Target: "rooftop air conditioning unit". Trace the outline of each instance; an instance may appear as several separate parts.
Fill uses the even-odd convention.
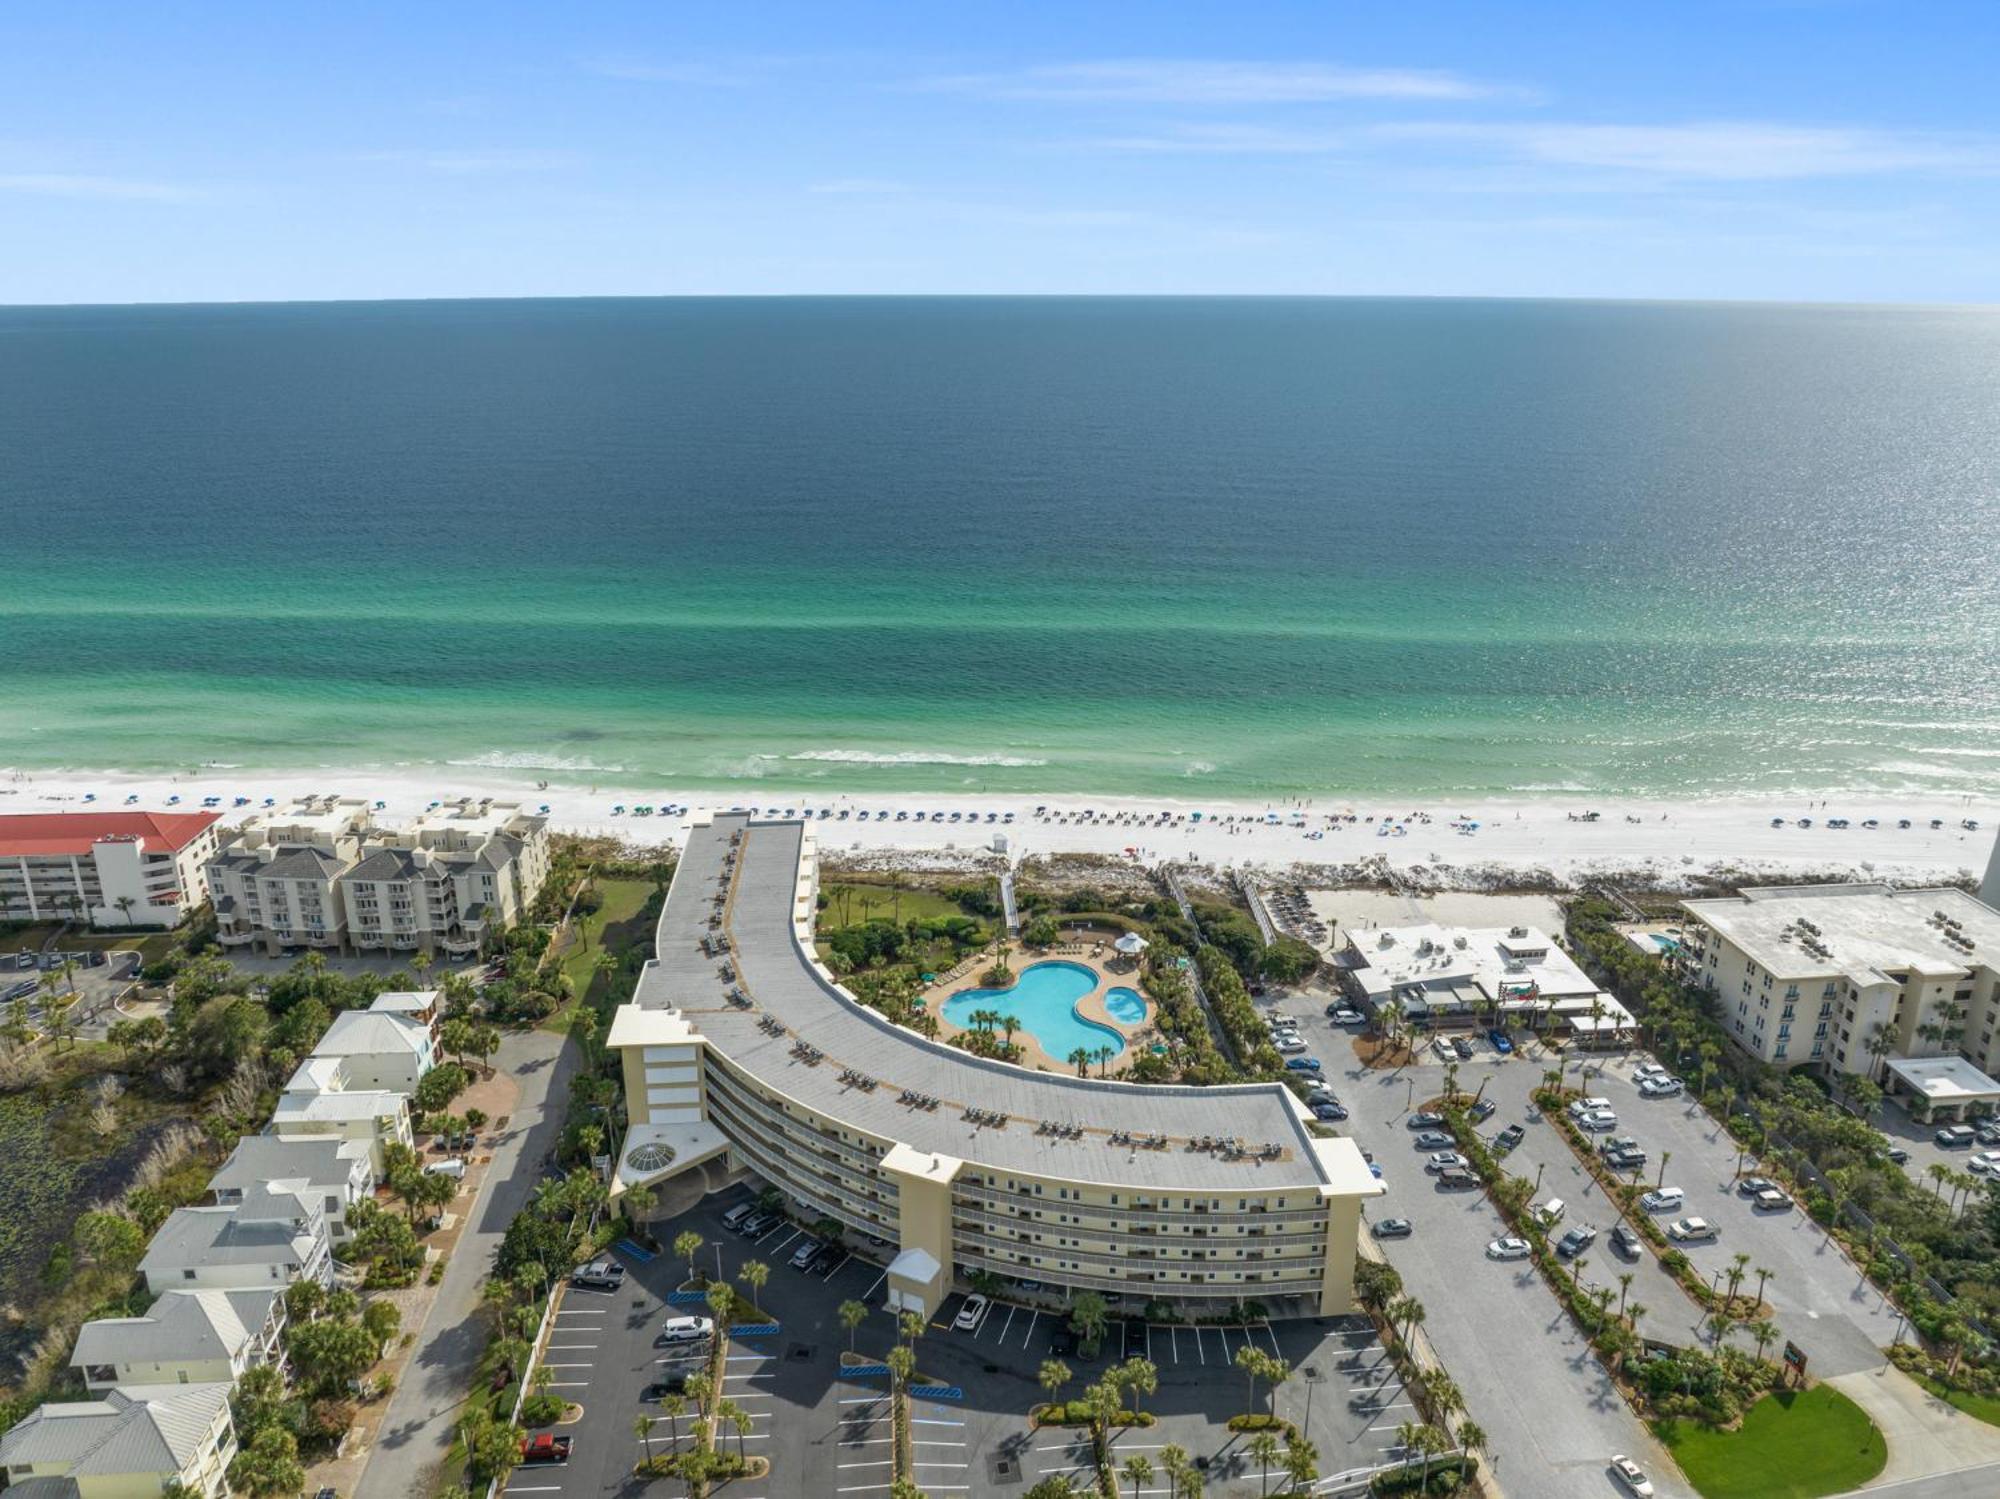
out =
[[[1524,926],[1514,926],[1509,929],[1508,936],[1514,939],[1525,938],[1528,934],[1528,929]]]
[[[1461,934],[1454,938],[1454,946],[1456,949],[1463,950],[1467,947],[1468,943],[1467,937]]]

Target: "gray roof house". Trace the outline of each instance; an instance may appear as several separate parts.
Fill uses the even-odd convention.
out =
[[[171,1291],[159,1297],[143,1317],[94,1319],[80,1328],[69,1365],[82,1370],[86,1387],[97,1392],[114,1386],[217,1383],[232,1384],[248,1370],[274,1358],[285,1321],[284,1295],[278,1287],[246,1290]]]
[[[43,1404],[0,1437],[0,1466],[9,1480],[8,1494],[40,1499],[120,1499],[161,1489],[176,1480],[190,1493],[213,1497],[227,1493],[225,1472],[236,1451],[227,1383],[117,1387],[90,1401]]]
[[[155,1294],[177,1289],[244,1289],[285,1286],[303,1278],[331,1284],[332,1260],[324,1214],[313,1199],[269,1185],[240,1204],[181,1208],[171,1214],[156,1233],[138,1267]]]
[[[243,1137],[209,1183],[217,1205],[240,1204],[268,1185],[319,1200],[332,1239],[337,1242],[347,1237],[346,1216],[349,1207],[372,1194],[377,1177],[369,1142],[331,1136],[289,1137],[261,1135]]]

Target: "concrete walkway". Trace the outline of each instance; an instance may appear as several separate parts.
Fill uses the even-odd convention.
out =
[[[1878,1368],[1833,1377],[1823,1382],[1858,1403],[1886,1437],[1889,1461],[1873,1487],[2000,1462],[2000,1429],[1971,1416],[1933,1396],[1895,1366],[1886,1363]]]
[[[508,1224],[532,1196],[541,1159],[555,1144],[579,1052],[562,1034],[536,1030],[505,1035],[494,1062],[517,1080],[520,1092],[515,1111],[494,1146],[492,1163],[424,1325],[355,1492],[355,1499],[424,1499],[435,1487],[437,1471],[448,1451],[487,1332],[480,1311],[483,1287]]]

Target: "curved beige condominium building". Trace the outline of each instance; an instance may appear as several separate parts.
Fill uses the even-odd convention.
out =
[[[1301,1103],[1277,1083],[1201,1088],[1083,1079],[975,1057],[892,1024],[845,992],[813,954],[818,862],[809,826],[730,813],[695,817],[657,929],[657,955],[614,1020],[607,1043],[622,1053],[630,1125],[618,1155],[614,1193],[652,1184],[719,1156],[779,1187],[807,1217],[825,1216],[897,1246],[888,1282],[892,1304],[933,1312],[958,1277],[979,1271],[1142,1299],[1265,1302],[1274,1312],[1331,1313],[1349,1309],[1362,1200],[1383,1190],[1352,1140],[1316,1137]]]

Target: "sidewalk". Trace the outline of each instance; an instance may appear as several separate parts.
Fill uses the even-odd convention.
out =
[[[422,1499],[433,1491],[486,1336],[480,1313],[483,1286],[507,1226],[532,1195],[537,1164],[554,1145],[578,1053],[564,1035],[535,1029],[506,1035],[494,1063],[519,1089],[506,1124],[489,1126],[493,1158],[469,1206],[423,1325],[406,1328],[416,1339],[366,1458],[361,1477],[341,1499]],[[468,1093],[469,1106],[485,1107]]]
[[[417,1283],[407,1288],[369,1294],[371,1300],[385,1300],[398,1307],[402,1329],[395,1348],[374,1373],[388,1376],[399,1389],[442,1285],[427,1282],[431,1264],[450,1262],[492,1167],[491,1145],[498,1131],[507,1129],[521,1090],[514,1079],[496,1067],[492,1075],[475,1082],[452,1106],[456,1113],[474,1107],[487,1113],[490,1123],[480,1134],[468,1166],[468,1179],[446,1214],[447,1225],[424,1240],[429,1257]],[[308,1467],[305,1488],[310,1493],[329,1486],[339,1495],[355,1494],[378,1433],[393,1404],[393,1391],[390,1399],[360,1404],[340,1456]]]

